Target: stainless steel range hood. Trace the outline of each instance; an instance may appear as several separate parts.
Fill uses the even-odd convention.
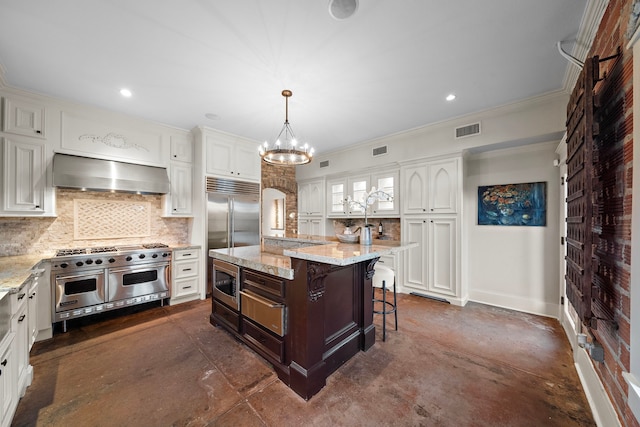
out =
[[[170,192],[170,184],[167,173],[166,168],[147,166],[121,162],[56,153],[53,159],[53,183],[54,187],[77,188],[86,190],[109,191],[114,191],[145,194],[164,194]]]

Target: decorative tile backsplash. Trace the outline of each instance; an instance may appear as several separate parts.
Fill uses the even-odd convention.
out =
[[[151,223],[151,214],[150,203],[146,201],[96,200],[83,200],[75,199],[74,204],[74,239],[78,240],[85,239],[94,239],[138,237],[150,237]]]
[[[141,195],[122,193],[109,193],[64,189],[57,189],[56,202],[57,218],[0,218],[0,256],[6,256],[48,252],[56,249],[160,242],[170,245],[189,243],[189,218],[163,218],[162,195]],[[110,208],[121,203],[125,206],[140,206],[144,204],[148,205],[148,232],[145,237],[135,231],[140,225],[139,220],[133,228],[123,224],[123,210]],[[103,209],[83,209],[80,220],[76,220],[74,206],[79,203],[81,207],[93,203],[102,204]],[[76,222],[80,222],[85,229],[81,234],[84,238],[75,237]],[[91,232],[87,227],[92,224],[102,235],[95,233],[93,237],[87,237]],[[126,233],[139,235],[134,237]]]

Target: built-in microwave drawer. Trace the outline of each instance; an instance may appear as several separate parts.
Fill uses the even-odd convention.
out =
[[[263,275],[250,270],[244,269],[243,288],[253,288],[267,294],[282,298],[284,298],[285,287],[284,280],[274,277]]]
[[[255,322],[280,336],[284,336],[286,332],[285,329],[285,306],[256,294],[250,291],[244,290],[240,292],[241,298],[241,313]]]

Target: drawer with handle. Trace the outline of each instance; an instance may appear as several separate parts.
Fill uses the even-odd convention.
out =
[[[192,261],[183,261],[174,263],[175,273],[175,278],[177,279],[194,276],[198,274],[198,260]]]
[[[243,315],[251,319],[265,328],[275,333],[280,336],[284,336],[286,332],[285,317],[285,305],[281,304],[268,299],[247,290],[240,291],[241,299],[241,311]]]
[[[282,363],[284,359],[284,341],[272,335],[258,327],[250,319],[243,319],[243,329],[245,338],[246,338],[268,356],[274,359],[278,362]]]
[[[215,320],[226,325],[230,327],[236,331],[239,331],[239,314],[228,308],[224,305],[214,300],[213,305],[213,315]]]
[[[244,275],[243,286],[246,288],[254,288],[264,293],[283,298],[285,290],[284,285],[284,280],[274,277],[263,275],[250,270],[244,269]]]
[[[174,250],[173,255],[173,261],[177,261],[185,259],[196,259],[198,258],[199,250],[195,249],[192,249],[188,250]]]

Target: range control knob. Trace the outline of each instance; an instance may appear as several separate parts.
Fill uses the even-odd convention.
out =
[[[115,261],[115,259],[113,258],[111,258],[107,261],[110,263],[114,263]]]
[[[89,265],[93,264],[93,260],[89,259],[84,262],[88,265]]]
[[[131,261],[132,259],[132,257],[130,256],[128,256],[124,259],[127,261]]]
[[[103,263],[104,262],[100,259],[97,259],[95,262],[95,264],[99,265]]]
[[[78,261],[77,263],[76,261],[76,266],[80,267],[81,266],[84,264],[82,261]]]
[[[68,265],[67,263],[61,263],[60,266],[61,268],[65,268],[69,266]]]
[[[155,252],[153,255],[152,253],[152,258],[157,258],[158,256],[157,252],[156,254]]]
[[[162,255],[163,257],[167,257],[168,255],[168,253],[163,253]]]
[[[146,255],[144,254],[140,254],[139,257],[140,259],[144,259]]]

